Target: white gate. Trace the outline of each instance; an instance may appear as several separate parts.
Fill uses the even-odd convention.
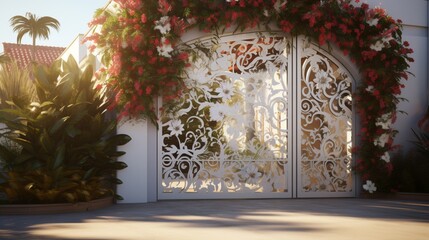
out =
[[[187,85],[188,89],[172,110],[161,116],[159,134],[158,199],[239,198],[277,198],[333,196],[354,196],[354,176],[351,171],[352,123],[351,99],[352,79],[344,67],[328,54],[310,44],[303,38],[294,38],[273,34],[250,33],[221,37],[218,42],[203,41],[198,42],[210,50],[208,55],[200,51],[196,61],[187,73]]]

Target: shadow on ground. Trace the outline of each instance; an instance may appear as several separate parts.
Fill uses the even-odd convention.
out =
[[[182,232],[189,228],[193,231],[209,231],[216,228],[220,233],[229,229],[238,229],[253,232],[301,232],[305,233],[318,232],[318,233],[329,230],[329,223],[336,217],[343,219],[382,220],[383,221],[400,221],[414,223],[429,223],[429,202],[402,200],[352,199],[269,199],[267,200],[210,200],[188,201],[167,201],[144,204],[119,204],[104,209],[88,212],[51,215],[13,216],[0,216],[0,239],[99,239],[109,240],[118,239],[118,236],[109,236],[108,231],[117,232],[123,231],[124,240],[127,232],[141,228],[143,232],[150,232],[151,228],[168,229],[178,229]],[[68,234],[66,233],[80,230],[88,232],[85,238],[76,238],[76,232]],[[95,228],[104,229],[107,232],[92,235],[88,233]],[[316,224],[310,224],[312,219],[325,222],[327,226]],[[153,239],[157,239],[155,234]]]

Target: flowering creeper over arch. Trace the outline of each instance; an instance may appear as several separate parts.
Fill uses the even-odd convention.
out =
[[[356,170],[362,174],[363,182],[368,180],[375,185],[368,189],[388,190],[387,178],[393,168],[386,153],[393,149],[393,139],[397,131],[391,128],[396,119],[397,105],[400,100],[399,96],[403,87],[401,80],[408,78],[409,62],[413,61],[408,42],[403,42],[401,21],[393,19],[381,8],[371,8],[365,3],[359,5],[359,0],[279,0],[203,0],[196,1],[183,0],[113,0],[111,6],[97,12],[90,25],[99,29],[87,38],[103,55],[103,62],[106,68],[100,70],[99,75],[106,77],[108,88],[115,97],[115,106],[120,112],[119,117],[144,117],[156,122],[157,118],[154,106],[154,96],[162,96],[167,103],[179,96],[184,88],[184,71],[191,61],[195,61],[198,55],[181,45],[180,37],[186,31],[194,27],[207,32],[219,32],[232,26],[238,31],[258,27],[265,30],[272,23],[287,34],[308,36],[322,45],[328,44],[336,46],[358,66],[361,74],[361,81],[355,94],[354,99],[360,119],[360,145],[354,149],[358,155]],[[321,78],[320,87],[327,87],[324,84],[327,79]]]

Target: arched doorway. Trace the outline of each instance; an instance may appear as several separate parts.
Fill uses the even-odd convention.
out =
[[[278,34],[257,32],[222,36],[216,41],[200,39],[194,47],[203,47],[204,51],[196,51],[196,60],[187,73],[187,86],[189,90],[175,104],[172,111],[168,111],[160,118],[158,164],[158,199],[240,198],[343,197],[354,197],[354,175],[352,171],[352,98],[353,78],[344,66],[329,53],[300,37],[295,38]]]

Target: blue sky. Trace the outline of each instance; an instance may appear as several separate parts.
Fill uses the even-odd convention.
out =
[[[13,32],[9,19],[16,15],[20,15],[25,16],[26,12],[30,12],[39,17],[48,16],[56,18],[61,24],[59,32],[55,30],[51,30],[51,34],[49,40],[38,39],[36,44],[52,46],[67,47],[75,38],[80,33],[85,33],[88,29],[87,23],[91,20],[95,10],[104,6],[109,0],[0,0],[0,53],[4,52],[2,42],[16,43],[16,38],[17,34]],[[31,38],[27,35],[22,38],[22,43],[27,44],[31,44]]]

